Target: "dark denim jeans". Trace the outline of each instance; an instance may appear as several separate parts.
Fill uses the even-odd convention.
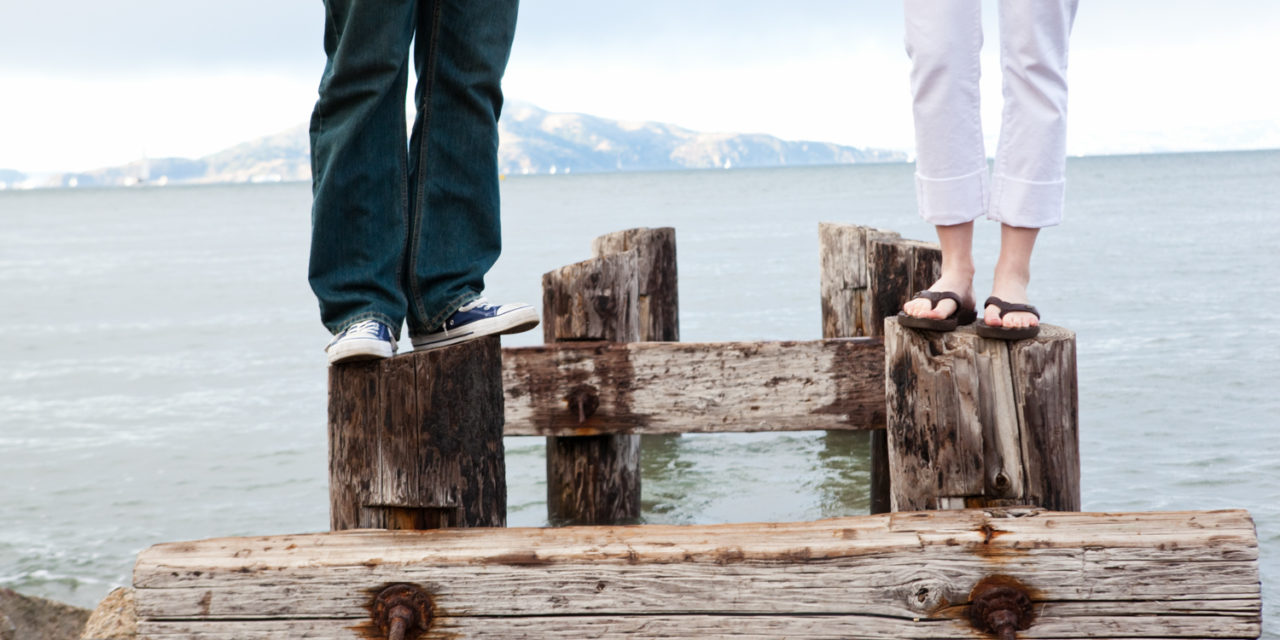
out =
[[[435,331],[453,311],[481,294],[484,276],[501,251],[497,158],[497,122],[502,104],[501,81],[514,37],[518,0],[327,0],[324,44],[327,60],[310,126],[314,196],[309,281],[319,301],[323,324],[334,333],[364,319],[377,319],[389,325],[397,336],[405,319],[412,333]],[[415,93],[417,112],[411,136],[407,136],[405,109],[411,47],[418,78]]]

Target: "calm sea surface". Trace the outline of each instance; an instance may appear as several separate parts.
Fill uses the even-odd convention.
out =
[[[0,193],[0,586],[92,607],[111,587],[128,583],[135,554],[153,543],[206,537],[322,531],[327,528],[325,333],[306,282],[310,194],[306,184]],[[1269,637],[1280,637],[1280,368],[1280,151],[1076,159],[1070,162],[1067,222],[1040,235],[1031,294],[1047,320],[1078,332],[1084,507],[1088,510],[1250,509],[1259,527]],[[843,167],[508,178],[503,182],[505,255],[489,275],[489,298],[539,303],[541,273],[588,257],[592,237],[637,225],[677,228],[682,339],[689,341],[820,338],[818,221],[841,221],[895,229],[910,237],[932,240],[932,229],[916,218],[910,165]],[[644,517],[660,524],[803,520],[867,512],[867,437],[804,432],[784,435],[705,435],[645,440]],[[542,440],[515,437],[507,441],[511,526],[542,526],[545,517]],[[976,249],[982,273],[993,266],[999,227],[980,222]],[[540,343],[537,331],[507,338],[507,346]],[[979,273],[979,296],[989,289],[989,275]]]

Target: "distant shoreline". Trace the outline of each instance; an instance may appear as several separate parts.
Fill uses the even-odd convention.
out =
[[[52,174],[22,175],[27,184],[19,184],[0,180],[0,193],[12,191],[78,190],[101,189],[149,189],[165,187],[193,187],[264,184],[286,184],[309,183],[310,176],[290,178],[276,177],[240,180],[190,180],[138,181],[128,184],[30,184],[36,180],[47,180],[57,177],[79,174]],[[886,159],[855,162],[816,164],[783,164],[756,166],[738,166],[727,168],[703,167],[635,168],[557,172],[504,173],[499,175],[503,179],[533,177],[564,177],[578,175],[665,173],[709,171],[739,171],[881,165],[914,164],[914,159]],[[1069,156],[1069,160],[1201,155],[1231,155],[1256,153],[1263,154],[1280,152],[1280,148],[1259,149],[1182,150],[1136,153],[1096,154]]]

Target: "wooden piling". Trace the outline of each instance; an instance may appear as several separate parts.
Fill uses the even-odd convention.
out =
[[[548,520],[554,524],[603,524],[632,522],[640,517],[640,436],[631,434],[607,434],[590,436],[548,437],[546,447]],[[625,251],[570,265],[543,275],[545,343],[587,340],[629,342],[639,339],[637,255],[635,251]],[[566,405],[575,401],[585,403],[587,397],[570,394],[564,398]],[[579,414],[585,419],[588,412],[584,403]]]
[[[544,337],[547,344],[573,341],[596,340],[620,343],[648,340],[674,341],[679,339],[675,239],[673,228],[638,228],[604,235],[592,241],[595,258],[544,274]],[[625,428],[611,434],[547,438],[548,515],[552,524],[616,524],[638,521],[641,507],[640,436]],[[577,411],[581,424],[593,413],[600,394],[615,390],[579,387],[565,393],[566,407]]]
[[[869,228],[822,224],[823,341],[677,344],[674,233],[669,229],[625,231],[596,239],[596,258],[544,275],[545,346],[500,351],[496,337],[377,362],[330,368],[331,533],[158,544],[139,555],[134,574],[141,640],[265,640],[279,638],[545,638],[620,640],[642,636],[678,639],[797,638],[1257,638],[1262,631],[1257,535],[1246,511],[1121,514],[1060,513],[1016,504],[1077,511],[1080,505],[1074,334],[1047,324],[1036,339],[1009,343],[979,338],[971,327],[943,334],[902,329],[892,317],[911,293],[938,277],[938,249]],[[500,526],[505,521],[504,410],[515,434],[548,436],[548,501],[552,522],[616,523],[640,516],[639,434],[807,429],[877,429],[890,446],[875,457],[873,510],[895,513],[803,523],[469,530],[451,527]]]
[[[637,263],[637,312],[639,320],[639,341],[675,342],[680,340],[678,309],[678,288],[675,231],[673,227],[637,228],[606,234],[595,239],[592,244],[593,256],[600,257],[635,250]]]
[[[820,291],[823,333],[824,338],[855,337],[883,337],[883,320],[896,315],[903,305],[914,293],[931,285],[941,275],[941,256],[939,248],[934,244],[902,239],[896,232],[860,226],[834,223],[819,223],[821,275]],[[871,485],[870,510],[872,514],[890,512],[890,477],[887,434],[882,429],[871,432]]]
[[[334,531],[353,528],[430,529],[444,527],[499,527],[505,525],[506,499],[505,467],[502,441],[504,416],[499,338],[490,337],[425,352],[401,355],[380,361],[330,366],[329,415],[331,527]]]
[[[1042,324],[1038,338],[1013,342],[980,338],[971,326],[944,333],[906,329],[890,318],[885,325],[887,417],[892,484],[892,510],[897,511],[1014,505],[1029,505],[1064,511],[1080,510],[1080,485],[1075,334],[1060,327]]]

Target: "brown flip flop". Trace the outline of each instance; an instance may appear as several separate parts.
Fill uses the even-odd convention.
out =
[[[983,322],[979,322],[975,325],[978,335],[988,338],[1011,341],[1027,339],[1037,336],[1039,332],[1039,325],[1012,329],[990,326]],[[1002,319],[1007,314],[1013,312],[1025,312],[1033,314],[1039,319],[1040,315],[1034,306],[1028,304],[1010,303],[991,295],[984,303],[983,307],[994,305],[1000,309],[1000,315]]]
[[[976,318],[976,309],[971,306],[966,309],[959,295],[953,292],[924,290],[917,292],[911,300],[922,298],[931,301],[931,308],[936,308],[939,302],[943,300],[953,300],[958,307],[949,316],[939,319],[917,317],[900,311],[897,317],[902,326],[923,330],[945,332],[955,330],[959,325],[972,323]]]

